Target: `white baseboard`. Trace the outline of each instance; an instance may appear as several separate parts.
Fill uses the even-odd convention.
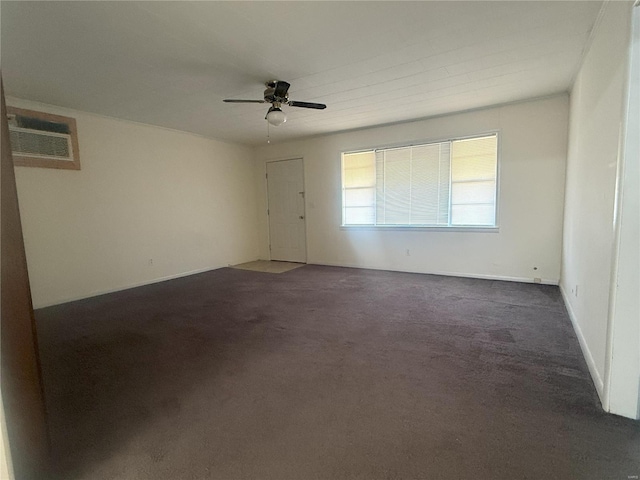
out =
[[[369,269],[374,270],[421,274],[446,276],[481,279],[527,283],[535,283],[533,278],[529,277],[518,277],[498,275],[470,273],[434,271],[402,270],[376,266],[351,264],[329,262],[313,261],[308,261],[307,264],[352,268]],[[541,279],[541,284],[558,286],[559,279]]]
[[[382,267],[326,262],[317,262],[309,261],[308,264],[340,267],[368,269],[384,271],[394,271],[398,272],[448,276],[467,278],[471,278],[528,283],[534,283],[533,278],[467,273],[446,272],[434,271],[421,271],[399,270]],[[38,309],[107,294],[161,282],[214,270],[225,267],[225,265],[208,267],[161,277],[147,281],[134,283],[119,287],[95,291],[85,295],[66,298],[52,302],[45,303],[34,305],[34,308]],[[558,285],[559,281],[555,279],[541,279],[541,284],[550,285]]]
[[[129,289],[162,282],[214,270],[225,267],[226,265],[212,267],[212,266],[194,270],[170,275],[157,278],[146,281],[133,283],[118,287],[90,292],[90,293],[81,296],[66,298],[52,302],[38,304],[34,304],[34,309],[38,309],[85,299]]]
[[[602,405],[605,405],[604,392],[604,383],[600,374],[597,368],[594,360],[585,338],[580,327],[575,314],[568,299],[568,295],[562,285],[560,283],[560,289],[564,303],[580,345],[584,357],[586,362],[594,384]]]

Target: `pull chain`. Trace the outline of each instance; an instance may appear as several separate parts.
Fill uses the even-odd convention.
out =
[[[270,134],[269,123],[267,120],[267,144],[270,144]]]

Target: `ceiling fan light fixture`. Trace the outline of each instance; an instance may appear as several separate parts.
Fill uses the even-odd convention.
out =
[[[269,103],[272,105],[269,109],[265,117],[269,125],[279,126],[287,121],[287,117],[280,107],[283,105],[290,107],[298,107],[312,109],[322,110],[326,108],[325,104],[289,100],[288,91],[290,83],[280,80],[273,80],[266,82],[266,89],[262,100],[236,99],[224,99],[223,101],[227,103],[257,103],[264,104]]]
[[[280,108],[276,107],[271,107],[268,112],[266,116],[268,123],[274,126],[279,126],[286,122],[287,118],[284,112]]]

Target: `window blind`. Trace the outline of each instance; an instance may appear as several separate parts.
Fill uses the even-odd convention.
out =
[[[385,225],[448,225],[449,184],[450,171],[449,152],[449,143],[441,143],[376,151],[376,197],[376,224]]]
[[[343,184],[343,225],[451,226],[470,225],[495,225],[497,154],[497,134],[483,137],[343,154],[342,164]]]

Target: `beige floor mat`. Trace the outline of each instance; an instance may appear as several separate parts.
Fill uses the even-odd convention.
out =
[[[306,264],[278,261],[273,261],[259,260],[232,266],[232,268],[262,272],[269,273],[283,273],[303,266]]]

